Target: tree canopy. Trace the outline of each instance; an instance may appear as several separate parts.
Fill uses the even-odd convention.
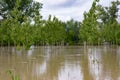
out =
[[[12,12],[15,8],[16,9],[20,12],[21,12],[21,18],[18,20],[21,22],[23,22],[24,19],[22,19],[26,16],[32,18],[37,15],[40,15],[40,12],[39,12],[42,7],[42,4],[38,2],[36,2],[32,0],[2,0],[0,3],[0,16],[2,16],[4,20],[5,19],[9,17],[13,17],[14,19],[14,15],[11,14],[11,10]]]

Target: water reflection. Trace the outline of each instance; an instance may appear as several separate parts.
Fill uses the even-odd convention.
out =
[[[21,50],[19,51],[17,50],[13,47],[1,47],[0,50],[0,79],[3,80],[10,80],[10,76],[5,72],[9,69],[10,69],[16,74],[20,76],[21,80],[120,80],[120,47],[118,46],[110,46],[106,45],[104,46],[85,46],[87,47],[79,46],[53,46],[33,47],[29,50]]]
[[[80,65],[78,64],[70,64],[66,62],[65,62],[64,66],[59,70],[58,79],[59,80],[83,80],[83,77]]]
[[[89,68],[90,72],[94,79],[95,80],[102,80],[100,78],[102,77],[100,76],[102,71],[101,56],[101,50],[99,48],[95,47],[91,47],[89,48],[88,49],[88,56]]]

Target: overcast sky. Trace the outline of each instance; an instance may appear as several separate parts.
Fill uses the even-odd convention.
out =
[[[92,4],[93,0],[34,0],[42,3],[43,3],[43,7],[41,11],[41,15],[42,14],[44,19],[47,19],[48,15],[50,14],[55,16],[61,20],[63,21],[70,20],[72,18],[75,20],[82,21],[83,19],[83,15],[84,11],[88,11],[90,8]],[[100,0],[100,4],[104,5],[105,6],[109,6],[111,1],[116,1],[114,0]]]

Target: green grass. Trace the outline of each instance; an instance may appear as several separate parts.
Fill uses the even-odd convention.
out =
[[[9,74],[11,78],[11,80],[20,80],[20,77],[19,76],[14,74],[12,70],[7,70],[7,74]]]

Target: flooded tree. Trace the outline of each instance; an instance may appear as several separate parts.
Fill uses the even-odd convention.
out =
[[[118,34],[120,34],[118,29],[120,28],[119,25],[119,24],[117,20],[118,16],[117,17],[118,9],[119,11],[118,5],[120,5],[120,3],[118,0],[116,1],[111,2],[111,6],[105,7],[101,6],[103,5],[97,4],[99,1],[94,1],[90,10],[88,11],[90,12],[85,12],[84,15],[84,19],[81,26],[80,30],[80,34],[79,36],[81,40],[82,41],[86,41],[86,42],[91,44],[91,43],[95,44],[99,43],[108,42],[114,44],[119,44],[119,39]]]
[[[84,19],[81,25],[80,32],[80,36],[79,34],[80,39],[84,42],[85,41],[89,44],[94,44],[92,43],[96,44],[99,40],[99,28],[97,20],[97,15],[98,17],[97,13],[97,9],[96,11],[97,6],[97,2],[99,1],[94,1],[91,8],[88,13],[86,11],[84,14]]]

